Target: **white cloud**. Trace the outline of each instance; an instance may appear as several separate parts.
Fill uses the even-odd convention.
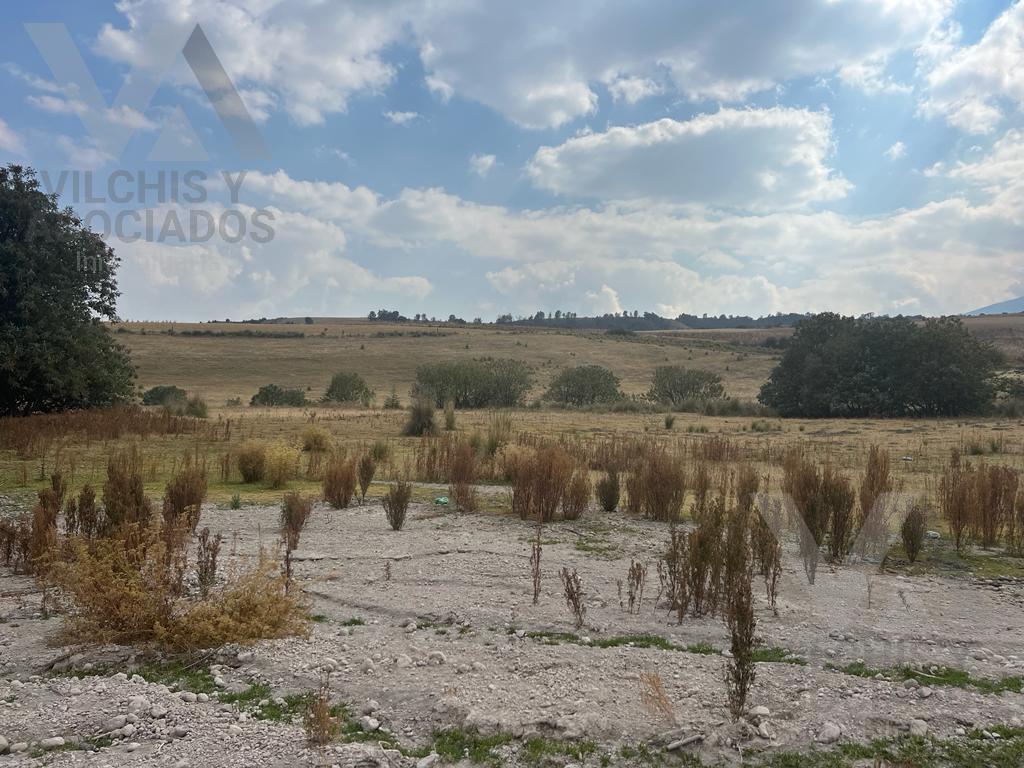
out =
[[[906,157],[906,145],[901,141],[897,141],[889,147],[883,154],[890,160],[895,161]]]
[[[991,134],[1003,120],[1006,105],[1019,109],[1024,105],[1024,1],[1019,0],[995,20],[976,44],[953,49],[949,46],[940,52],[946,54],[934,61],[934,66],[926,75],[926,96],[921,105],[922,112],[927,115],[941,115],[952,125],[963,131],[974,134]]]
[[[20,136],[0,117],[0,151],[5,151],[14,154],[22,154],[24,151],[24,144]]]
[[[615,101],[622,100],[630,104],[636,103],[646,98],[659,94],[663,92],[663,87],[651,79],[639,77],[619,77],[606,84]]]
[[[100,147],[95,140],[90,137],[78,139],[64,135],[58,135],[55,141],[56,147],[65,155],[72,167],[76,168],[95,169],[100,167],[114,159],[113,156]]]
[[[793,78],[834,73],[869,91],[903,89],[885,71],[891,56],[929,44],[951,12],[952,0],[826,0],[710,6],[703,0],[640,0],[627,4],[594,4],[588,0],[566,0],[557,4],[532,0],[498,6],[481,0],[421,4],[412,0],[379,0],[373,3],[260,0],[136,0],[118,3],[126,24],[103,26],[95,49],[117,61],[146,65],[156,60],[143,35],[156,28],[166,37],[200,22],[237,86],[270,95],[255,111],[283,108],[301,125],[321,123],[325,115],[344,111],[354,93],[383,91],[394,79],[395,67],[385,58],[392,47],[406,45],[418,49],[428,87],[445,101],[455,94],[487,105],[524,127],[555,128],[594,112],[598,98],[592,85],[605,82],[615,98],[632,102],[667,86],[691,99],[737,101]]]
[[[470,157],[469,163],[470,171],[478,176],[482,178],[487,176],[496,163],[496,156],[492,154],[475,154]]]
[[[403,125],[419,117],[418,113],[414,111],[387,111],[382,114],[392,123],[398,125]]]
[[[612,288],[602,283],[601,288],[596,291],[590,291],[585,294],[589,304],[589,311],[595,315],[616,314],[623,312],[619,299],[618,293]]]
[[[851,185],[826,165],[832,151],[831,116],[826,112],[777,108],[741,110],[725,109],[682,122],[667,118],[638,126],[614,128],[573,138],[556,147],[540,147],[527,167],[534,184],[557,193],[610,200],[657,199],[681,203],[759,210],[784,208],[843,197]]]

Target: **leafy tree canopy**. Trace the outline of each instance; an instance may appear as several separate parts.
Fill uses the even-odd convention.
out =
[[[14,415],[111,405],[132,399],[135,373],[126,350],[114,341],[100,320],[116,320],[115,302],[118,295],[115,276],[119,260],[98,234],[89,231],[69,208],[59,209],[56,195],[44,194],[32,169],[13,165],[0,168],[0,413]]]
[[[583,365],[565,369],[558,374],[552,381],[544,395],[545,399],[564,405],[581,406],[613,402],[624,398],[619,386],[619,379],[608,369],[598,365]]]
[[[648,395],[648,399],[675,407],[679,407],[689,403],[706,401],[724,398],[726,394],[721,377],[713,372],[700,369],[687,369],[681,365],[656,367],[652,380],[652,385]]]
[[[339,372],[333,376],[323,398],[327,402],[352,403],[358,402],[368,406],[375,393],[368,386],[363,378],[355,372]]]
[[[995,373],[1003,358],[997,350],[971,335],[958,317],[950,317],[917,322],[908,318],[854,318],[825,313],[800,321],[784,356],[760,392],[759,400],[783,416],[838,417],[952,416],[984,412],[991,404],[995,390]]]
[[[284,388],[276,384],[268,384],[260,387],[256,394],[251,398],[250,406],[302,406],[306,404],[306,399],[304,391],[298,388],[292,389]]]

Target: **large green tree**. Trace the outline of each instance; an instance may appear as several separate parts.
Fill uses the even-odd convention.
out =
[[[69,208],[61,209],[56,196],[43,192],[32,169],[10,164],[0,169],[0,413],[13,415],[112,405],[133,397],[134,370],[125,349],[116,343],[101,321],[116,319],[115,302],[118,295],[115,277],[118,259],[99,235],[88,230]]]
[[[825,313],[800,321],[784,356],[760,392],[760,401],[778,411],[781,416],[840,417],[952,416],[981,413],[991,405],[995,391],[995,375],[1002,356],[993,347],[972,336],[959,318],[951,317],[918,321],[908,318],[854,318]]]

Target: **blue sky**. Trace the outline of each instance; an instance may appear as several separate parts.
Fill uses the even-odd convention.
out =
[[[269,0],[123,0],[119,2],[40,2],[7,7],[0,38],[0,162],[28,163],[54,180],[62,172],[88,172],[101,190],[115,171],[130,178],[201,170],[210,180],[206,202],[160,201],[152,191],[123,203],[63,195],[83,216],[148,210],[157,230],[129,242],[112,232],[108,239],[122,259],[120,312],[125,318],[178,320],[287,315],[360,315],[379,307],[471,318],[562,309],[586,314],[621,311],[758,314],[786,311],[949,313],[1024,295],[1024,1],[863,0],[709,3],[683,0],[539,3]],[[270,150],[266,159],[253,160],[239,151],[179,50],[199,23]],[[105,103],[96,104],[50,65],[72,48],[45,57],[24,26],[41,21],[63,23]],[[250,225],[246,236],[156,236],[169,218],[186,223],[192,210]],[[150,78],[161,85],[146,103],[115,101],[123,87]],[[245,174],[236,204],[217,181],[224,170]],[[253,239],[251,222],[257,213],[272,221],[273,238]],[[149,159],[163,139],[181,151],[174,162]]]

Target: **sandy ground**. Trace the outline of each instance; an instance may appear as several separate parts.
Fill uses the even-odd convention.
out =
[[[210,659],[222,690],[242,690],[255,679],[269,683],[275,697],[314,689],[323,669],[331,672],[331,689],[358,717],[364,711],[408,748],[428,744],[437,729],[477,726],[482,732],[594,741],[599,749],[585,758],[554,757],[552,765],[596,764],[614,750],[613,766],[629,762],[618,755],[622,745],[661,744],[680,736],[699,735],[704,739],[683,749],[713,761],[751,751],[805,748],[822,741],[867,739],[915,730],[954,739],[972,727],[1022,723],[1024,695],[942,686],[907,687],[903,681],[859,678],[825,668],[860,661],[877,668],[908,662],[959,667],[981,678],[1024,675],[1024,586],[878,574],[875,566],[820,567],[816,585],[808,586],[793,546],[788,546],[776,618],[757,590],[758,634],[765,645],[782,647],[808,664],[760,663],[748,705],[766,708],[735,725],[728,716],[721,655],[629,646],[598,648],[588,641],[653,633],[681,646],[702,643],[728,648],[727,631],[719,618],[688,619],[680,626],[654,604],[659,590],[655,563],[668,535],[664,525],[593,511],[580,521],[554,523],[544,528],[542,595],[533,606],[529,566],[531,526],[509,516],[467,515],[415,504],[404,531],[392,532],[378,503],[342,510],[317,506],[303,536],[296,573],[318,616],[309,638],[264,642],[251,649],[226,649]],[[0,737],[24,750],[0,759],[0,764],[181,765],[417,765],[417,761],[367,744],[338,746],[324,753],[306,749],[301,723],[286,724],[247,717],[237,706],[197,700],[131,675],[133,660],[126,649],[93,649],[68,659],[69,650],[46,645],[60,619],[39,616],[40,596],[29,579],[3,574],[0,591]],[[201,525],[224,533],[243,562],[276,539],[277,507],[205,510]],[[587,611],[579,642],[548,643],[528,632],[575,632],[558,576],[561,567],[576,568],[584,582]],[[620,607],[617,580],[624,580],[631,558],[651,564],[640,613],[631,615]],[[658,673],[674,710],[675,724],[641,705],[639,674]],[[74,678],[43,673],[56,658],[59,667],[107,661],[128,674]],[[114,743],[92,752],[66,747],[109,730],[116,724]],[[517,742],[498,750],[508,765],[522,764]],[[45,740],[60,737],[66,746],[43,751]]]

